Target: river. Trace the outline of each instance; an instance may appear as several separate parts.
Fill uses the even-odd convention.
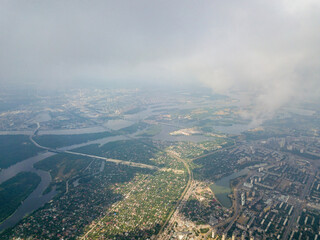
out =
[[[43,195],[42,194],[49,185],[51,181],[51,176],[49,172],[33,168],[34,164],[47,158],[56,155],[56,153],[49,152],[45,151],[40,153],[37,155],[15,164],[6,169],[2,169],[0,173],[0,184],[8,180],[16,175],[21,172],[33,172],[41,177],[41,181],[35,190],[29,195],[12,215],[0,224],[0,232],[7,228],[11,227],[18,223],[23,217],[38,209],[53,198],[57,193],[54,188],[49,194]],[[110,142],[129,139],[128,137],[124,136],[114,136],[110,137],[104,138],[98,140],[90,141],[85,143],[59,148],[59,150],[70,150],[84,146],[92,144],[98,144],[102,145]]]
[[[35,163],[52,156],[56,153],[48,152],[43,152],[33,157],[29,158],[10,167],[6,169],[3,169],[0,173],[0,184],[15,176],[17,174],[21,172],[33,172],[40,176],[41,181],[35,190],[29,195],[12,215],[0,224],[0,232],[5,229],[13,226],[21,220],[26,214],[30,213],[39,208],[54,197],[56,193],[55,189],[46,195],[42,195],[43,191],[48,187],[51,181],[51,177],[49,173],[45,171],[36,169],[33,166]]]
[[[36,169],[32,166],[37,162],[43,160],[56,154],[51,152],[42,152],[35,156],[18,163],[6,169],[2,169],[0,172],[0,184],[21,172],[33,172],[41,177],[41,182],[33,192],[26,198],[13,215],[0,224],[0,231],[13,226],[21,220],[26,215],[36,210],[52,199],[57,193],[54,188],[49,194],[41,195],[51,182],[51,177],[48,172]],[[150,105],[147,109],[138,113],[125,116],[125,120],[111,120],[103,127],[100,126],[96,127],[81,129],[42,130],[39,131],[39,134],[71,134],[92,133],[105,131],[105,127],[112,128],[115,130],[124,127],[129,126],[156,113],[152,112],[164,106],[154,106]],[[172,136],[168,133],[180,129],[178,127],[163,125],[162,130],[159,134],[152,138],[156,140],[175,141],[191,141],[196,142],[210,140],[210,138],[201,135],[181,136]],[[222,179],[213,185],[212,188],[219,201],[226,206],[231,206],[231,201],[227,196],[231,191],[229,184],[229,180],[238,176],[242,171]],[[70,150],[92,144],[97,144],[102,145],[109,142],[129,139],[136,136],[134,134],[130,136],[114,136],[88,142],[60,148],[60,150]],[[15,131],[17,132],[0,131],[0,134],[32,134],[32,132],[26,131]],[[224,192],[219,193],[214,190],[220,187]],[[180,106],[178,107],[185,108],[190,108],[190,105]],[[40,117],[44,120],[48,120],[43,116]]]

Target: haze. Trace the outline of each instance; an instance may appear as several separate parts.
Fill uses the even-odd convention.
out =
[[[8,85],[27,85],[46,88],[63,88],[93,86],[111,86],[116,84],[123,87],[130,86],[202,86],[211,88],[215,92],[227,94],[233,91],[246,91],[245,96],[256,105],[254,112],[247,115],[257,122],[271,116],[276,109],[293,100],[297,101],[319,97],[320,83],[319,79],[320,47],[320,2],[316,0],[274,0],[258,1],[254,0],[231,1],[0,1],[0,82],[3,88]]]

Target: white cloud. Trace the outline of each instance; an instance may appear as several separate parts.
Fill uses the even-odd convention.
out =
[[[0,43],[0,83],[7,85],[9,81],[17,84],[31,81],[44,86],[55,85],[75,84],[81,81],[105,82],[122,81],[125,85],[129,81],[147,83],[160,82],[164,84],[175,82],[182,83],[199,82],[222,94],[237,89],[248,91],[248,96],[255,96],[252,100],[256,105],[252,118],[264,119],[272,115],[275,110],[294,98],[304,98],[308,96],[319,96],[320,48],[320,0],[270,0],[260,1],[252,0],[238,1],[234,0],[224,1],[139,1],[44,1],[38,2],[0,1],[0,26],[1,30]]]

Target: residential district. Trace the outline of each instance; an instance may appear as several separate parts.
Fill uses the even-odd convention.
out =
[[[320,233],[320,136],[320,118],[319,109],[295,111],[283,109],[271,119],[256,127],[251,127],[249,120],[242,117],[249,111],[240,107],[238,100],[226,97],[182,92],[142,92],[138,90],[119,90],[76,90],[51,96],[27,96],[28,101],[0,113],[1,146],[0,167],[0,239],[144,239],[155,240],[176,239],[180,240],[219,239],[301,239],[318,240]],[[24,179],[29,179],[28,189],[24,189]],[[7,96],[7,100],[17,101],[13,96]]]

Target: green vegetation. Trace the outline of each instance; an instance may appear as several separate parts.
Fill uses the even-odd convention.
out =
[[[201,167],[195,168],[194,171],[194,176],[196,179],[207,180],[215,180],[220,178],[224,174],[232,172],[235,167],[236,167],[238,159],[236,155],[229,154],[226,152],[217,152],[212,154],[195,160],[194,163]]]
[[[137,182],[135,187],[131,188],[130,194],[109,211],[99,224],[99,226],[94,231],[89,234],[89,238],[95,239],[102,235],[110,239],[146,239],[151,237],[152,235],[157,234],[161,226],[165,221],[168,215],[175,205],[182,192],[185,187],[187,180],[186,174],[176,174],[172,172],[157,172],[148,177],[144,178]],[[129,188],[126,192],[130,192]]]
[[[135,186],[137,182],[154,172],[148,169],[136,168],[124,165],[111,163],[106,163],[102,172],[100,168],[102,161],[96,159],[84,173],[79,176],[81,179],[80,184],[75,187],[69,180],[69,192],[60,195],[30,216],[23,219],[21,223],[22,227],[10,229],[0,234],[0,239],[13,239],[13,235],[17,235],[24,239],[71,239],[77,239],[79,235],[83,234],[84,228],[91,224],[93,220],[99,220],[111,206],[113,204],[122,200],[124,195]]]
[[[187,218],[194,222],[196,222],[198,225],[203,224],[208,224],[210,220],[210,217],[213,213],[214,212],[216,216],[222,216],[223,212],[219,206],[219,204],[213,199],[215,198],[211,198],[211,200],[206,199],[206,200],[202,202],[198,201],[195,197],[191,197],[186,203],[186,204],[182,210],[182,214]],[[201,230],[200,228],[201,233],[203,233]]]
[[[221,137],[221,138],[216,137],[211,139],[213,140],[209,141],[205,141],[197,143],[191,142],[180,142],[175,146],[172,148],[177,152],[178,152],[183,159],[192,159],[200,156],[214,151],[223,148],[221,147],[226,147],[230,146],[234,144],[234,141],[230,139]]]
[[[159,152],[154,156],[156,157],[152,159],[159,167],[172,168],[172,169],[186,171],[184,164],[173,156],[164,152]],[[166,149],[169,150],[170,150],[170,148]]]
[[[121,129],[115,132],[120,135],[131,134],[132,134],[136,132],[144,129],[148,127],[150,125],[144,122],[139,122],[137,123],[136,123],[132,125]]]
[[[33,145],[29,139],[30,138],[26,135],[0,135],[0,168],[6,168],[30,157],[35,156],[38,152],[42,151],[42,150]]]
[[[135,140],[125,140],[106,143],[105,145],[101,146],[94,144],[79,148],[74,150],[78,152],[97,155],[109,158],[124,160],[128,161],[137,162],[148,164],[155,165],[155,162],[149,159],[153,158],[158,151],[153,145],[152,141],[148,140],[139,140],[133,139]]]
[[[201,228],[200,231],[203,235],[204,234],[208,232],[209,230],[209,228]]]
[[[151,125],[151,126],[141,133],[140,132],[139,136],[146,137],[151,137],[156,135],[160,133],[161,131],[161,125]]]
[[[0,222],[1,222],[11,215],[18,208],[22,201],[26,199],[31,192],[37,187],[41,180],[39,176],[34,173],[28,172],[23,172],[10,179],[0,185]]]
[[[236,154],[230,149],[225,148],[225,149],[220,150],[208,155],[199,158],[193,161],[195,167],[193,170],[195,179],[202,180],[209,180],[214,181],[218,179],[227,174],[233,173],[235,169],[240,170],[245,168],[256,164],[261,163],[261,159],[257,158],[253,158],[249,153],[244,152],[240,152]]]
[[[47,158],[42,161],[38,162],[34,165],[35,168],[40,169],[47,171],[49,171],[54,181],[62,181],[76,175],[88,165],[92,160],[88,158],[82,156],[78,156],[62,153],[63,154],[58,154],[51,157]]]

